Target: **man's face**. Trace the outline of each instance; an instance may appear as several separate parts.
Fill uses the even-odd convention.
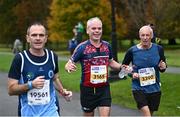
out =
[[[99,20],[95,20],[90,23],[90,24],[87,28],[87,34],[88,34],[90,39],[94,41],[100,40],[102,35],[102,24]]]
[[[29,34],[27,36],[27,42],[31,45],[29,46],[33,49],[40,50],[38,49],[43,49],[45,45],[45,44],[47,41],[47,36],[45,30],[45,28],[43,26],[39,25],[33,25],[29,30]]]
[[[143,28],[139,33],[139,35],[142,46],[149,46],[151,43],[152,36],[151,31],[147,28]]]

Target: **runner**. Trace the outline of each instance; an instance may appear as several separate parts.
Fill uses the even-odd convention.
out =
[[[76,67],[75,63],[79,61],[80,61],[82,69],[82,73],[80,87],[80,98],[82,109],[84,113],[82,114],[85,116],[94,116],[94,111],[97,106],[99,110],[99,116],[110,116],[111,100],[110,88],[108,80],[108,66],[109,66],[114,69],[119,70],[120,70],[121,66],[122,65],[113,60],[112,54],[111,47],[109,43],[101,39],[102,33],[102,23],[100,19],[96,17],[89,19],[87,22],[87,34],[89,35],[89,39],[84,42],[80,43],[75,50],[73,54],[65,66],[65,68],[68,72],[72,72],[76,71]]]
[[[144,116],[152,116],[154,111],[157,111],[160,103],[161,94],[160,85],[160,75],[159,71],[163,73],[166,69],[166,59],[164,55],[164,51],[162,47],[161,46],[151,42],[152,37],[153,33],[152,29],[148,26],[143,26],[139,31],[140,43],[130,48],[127,52],[122,63],[122,64],[129,65],[131,61],[132,63],[133,68],[132,77],[132,90],[134,98],[137,104],[138,110],[139,108],[142,112]]]
[[[27,36],[27,41],[30,45],[30,46],[29,50],[26,50],[16,55],[13,61],[9,71],[8,78],[9,76],[8,83],[8,91],[9,95],[18,95],[20,100],[21,113],[20,111],[21,116],[59,116],[57,109],[56,100],[55,88],[59,91],[61,95],[63,95],[66,100],[69,101],[70,97],[72,96],[72,92],[64,89],[60,80],[59,79],[59,75],[58,70],[59,72],[58,63],[58,59],[57,55],[50,50],[44,48],[45,44],[47,41],[47,32],[45,28],[42,24],[37,22],[33,24],[28,28],[26,38]]]

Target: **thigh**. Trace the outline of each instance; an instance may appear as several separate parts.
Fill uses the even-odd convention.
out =
[[[97,90],[97,95],[99,99],[98,98],[99,102],[98,100],[98,106],[101,107],[110,107],[111,105],[111,100],[112,102],[111,98],[110,87],[109,85],[101,88],[99,88]]]
[[[146,98],[146,95],[143,91],[139,90],[135,90],[132,92],[137,105],[137,108],[140,109],[145,106],[148,106],[148,102]]]
[[[93,112],[94,110],[97,106],[97,101],[96,103],[97,99],[96,101],[96,95],[94,95],[94,91],[93,88],[89,87],[85,87],[81,85],[80,88],[80,100],[82,108],[83,111],[89,113],[89,112]]]
[[[150,111],[157,111],[160,103],[161,93],[162,92],[154,92],[156,93],[152,93],[148,94],[148,104]]]

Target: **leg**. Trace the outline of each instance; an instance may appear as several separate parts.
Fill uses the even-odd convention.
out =
[[[151,114],[148,106],[144,106],[140,109],[144,117],[145,116],[151,116]]]
[[[110,116],[110,107],[104,106],[100,107],[99,108],[99,116],[102,117],[106,117]]]
[[[151,114],[151,116],[153,116],[153,112],[156,111],[158,111],[159,105],[160,104],[161,92],[157,92],[149,94],[148,99],[149,104],[147,105],[149,105],[149,109]]]
[[[94,115],[94,111],[92,112],[83,112],[83,116],[85,117],[89,116],[88,117],[92,116],[91,117],[95,116]]]
[[[80,85],[80,100],[82,108],[83,114],[83,116],[86,116],[84,117],[89,116],[94,116],[94,111],[96,107],[96,96],[92,93],[94,93],[93,90],[94,92],[94,88],[86,87],[82,85]]]

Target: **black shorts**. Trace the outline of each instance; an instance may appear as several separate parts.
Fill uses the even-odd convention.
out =
[[[110,87],[109,85],[97,88],[91,87],[86,87],[81,85],[80,88],[80,95],[82,110],[85,112],[93,112],[96,107],[105,106],[110,107],[111,105],[111,100]]]
[[[135,100],[137,104],[137,108],[140,109],[145,106],[148,106],[151,112],[152,111],[157,111],[160,103],[161,93],[162,92],[148,93],[144,93],[143,91],[139,90],[135,90],[134,92],[133,90],[133,95]]]

